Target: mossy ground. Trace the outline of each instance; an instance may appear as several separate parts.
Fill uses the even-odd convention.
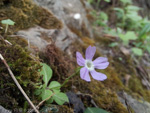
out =
[[[7,62],[15,76],[29,97],[32,98],[33,96],[33,92],[35,88],[35,84],[41,82],[40,79],[40,75],[38,71],[41,67],[39,62],[37,58],[35,57],[30,56],[30,54],[27,50],[27,49],[22,48],[21,46],[13,42],[12,41],[13,45],[8,45],[1,40],[0,43],[0,52],[3,56]],[[26,101],[25,99],[17,87],[9,74],[8,70],[7,69],[4,64],[0,60],[0,71],[1,75],[0,80],[0,90],[1,88],[0,95],[0,101],[1,105],[5,107],[10,109],[18,107],[18,106],[23,107],[23,103]]]
[[[0,21],[6,19],[10,19],[14,21],[16,25],[12,26],[9,26],[9,28],[7,34],[4,34],[5,27],[6,26],[0,23],[0,24],[3,28],[3,30],[0,30],[0,35],[1,35],[10,42],[13,44],[11,45],[7,44],[0,40],[0,53],[3,55],[15,76],[27,94],[32,100],[33,102],[37,102],[36,98],[34,95],[35,84],[37,83],[41,83],[42,80],[39,73],[40,68],[41,68],[39,59],[31,55],[27,48],[28,45],[26,40],[24,40],[19,37],[9,37],[8,34],[13,34],[17,31],[22,29],[26,29],[38,25],[46,29],[58,29],[62,28],[62,23],[50,12],[43,8],[38,6],[31,2],[31,0],[0,0]],[[22,94],[21,93],[16,86],[14,82],[10,76],[4,64],[0,61],[0,72],[2,77],[0,79],[0,104],[6,108],[11,109],[19,108],[23,108],[24,104],[26,101]]]
[[[131,57],[126,57],[120,52],[118,48],[114,48],[117,52],[113,57],[108,55],[110,64],[108,68],[104,70],[99,71],[107,75],[108,79],[103,82],[101,82],[91,79],[93,80],[89,83],[80,79],[79,75],[69,81],[62,90],[65,91],[69,91],[72,85],[76,87],[76,91],[80,91],[82,93],[91,95],[93,99],[97,106],[114,113],[128,113],[126,109],[123,105],[119,100],[117,96],[117,92],[124,90],[128,92],[133,95],[137,95],[139,97],[143,97],[145,100],[150,101],[150,93],[142,84],[139,78],[135,75],[135,70],[131,68],[134,67]],[[29,52],[25,49],[27,45],[26,41],[22,40],[18,37],[13,38],[13,39],[6,36],[5,38],[9,40],[13,45],[7,45],[0,40],[0,52],[4,57],[8,63],[15,75],[18,80],[25,90],[28,95],[35,101],[33,94],[34,86],[33,84],[41,82],[41,80],[38,71],[40,67],[38,59],[31,57]],[[10,26],[9,32],[13,33],[21,29],[25,29],[30,27],[36,25],[49,29],[54,28],[62,28],[62,23],[49,12],[46,10],[33,4],[33,3],[28,0],[0,0],[0,20],[7,19],[7,18],[11,19],[16,22],[15,26]],[[72,58],[65,53],[58,49],[55,44],[49,45],[44,53],[41,57],[46,62],[50,65],[53,70],[53,80],[56,80],[62,83],[65,79],[72,74],[77,66],[75,53],[78,51],[85,55],[85,51],[88,45],[93,45],[98,42],[106,47],[111,42],[104,38],[97,38],[94,42],[94,40],[88,38],[89,34],[83,24],[81,32],[75,29],[70,26],[71,31],[78,35],[84,43],[84,44],[77,41],[71,45],[72,54]],[[0,103],[5,107],[11,109],[17,107],[23,107],[25,100],[24,98],[12,80],[4,64],[0,60],[0,70],[1,74],[0,83]],[[130,74],[131,78],[130,78],[128,87],[123,84],[122,79],[127,75],[125,74]],[[88,100],[82,99],[86,107],[93,106]],[[62,110],[65,113],[69,111],[67,106],[61,106]],[[95,55],[95,58],[102,55],[98,50]],[[120,55],[123,59],[123,61],[117,60]],[[1,34],[5,31],[0,31]],[[0,25],[3,26],[5,29],[5,25]]]
[[[85,81],[80,79],[80,75],[79,74],[68,82],[62,89],[65,91],[69,91],[74,85],[76,87],[76,91],[79,91],[84,94],[88,94],[92,96],[92,98],[98,106],[108,111],[115,113],[127,113],[127,110],[119,100],[116,92],[124,89],[124,86],[121,81],[118,74],[116,72],[112,65],[111,65],[108,67],[109,68],[100,72],[107,74],[108,78],[107,80],[103,82],[98,81],[91,79],[93,80],[89,83],[88,83]],[[45,61],[48,61],[54,72],[54,79],[60,80],[60,81],[62,84],[64,80],[73,73],[74,73],[76,67],[77,67],[75,55],[76,51],[80,51],[83,55],[87,46],[86,44],[81,44],[81,43],[77,41],[73,44],[72,45],[72,51],[73,57],[72,59],[68,56],[63,53],[65,52],[60,51],[55,45],[51,45],[47,46],[47,50],[45,55],[46,59]],[[92,105],[88,100],[84,99],[83,100],[85,107],[92,106]],[[95,57],[99,57],[101,55],[100,52],[97,51],[95,55]],[[73,67],[69,64],[73,63],[74,65]],[[66,56],[68,58],[65,60]]]
[[[36,5],[31,2],[31,0],[0,0],[0,21],[6,19],[10,19],[14,21],[15,23],[15,25],[13,26],[9,26],[9,31],[14,32],[15,32],[21,29],[26,29],[33,26],[38,25],[44,28],[49,29],[57,28],[58,29],[62,28],[62,23],[50,12],[43,8]],[[5,30],[5,25],[0,25],[4,27]]]

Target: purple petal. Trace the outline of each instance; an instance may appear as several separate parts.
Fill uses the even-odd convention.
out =
[[[85,60],[82,56],[80,52],[76,52],[76,57],[78,65],[83,66],[85,65]]]
[[[80,74],[81,79],[86,80],[84,81],[90,82],[92,80],[90,78],[88,69],[85,67],[83,67],[82,69],[81,67]]]
[[[109,60],[105,57],[100,57],[96,58],[93,62],[94,64],[106,62]]]
[[[108,67],[109,63],[107,58],[103,57],[99,57],[93,61],[94,67],[94,68],[99,69],[104,69]]]
[[[109,63],[110,62],[104,62],[106,63],[102,63],[95,65],[94,64],[94,68],[99,69],[106,69],[108,67]]]
[[[86,55],[85,53],[86,59],[92,60],[94,55],[96,51],[96,47],[94,46],[95,47],[89,46],[86,50]]]
[[[100,81],[103,81],[108,78],[107,77],[105,74],[98,72],[97,72],[94,70],[90,72],[93,78]]]

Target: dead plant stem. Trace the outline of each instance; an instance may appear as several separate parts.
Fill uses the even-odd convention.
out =
[[[36,113],[40,113],[36,108],[32,102],[24,91],[15,77],[9,66],[6,61],[0,53],[0,58],[7,68],[9,72],[9,73],[17,86],[24,96],[29,103],[36,112]]]

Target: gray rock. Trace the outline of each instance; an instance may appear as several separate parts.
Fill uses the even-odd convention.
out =
[[[70,91],[71,92],[67,92],[67,95],[69,99],[69,103],[72,104],[73,104],[74,108],[74,113],[83,113],[83,112],[85,109],[84,105],[80,98],[74,93]]]
[[[52,11],[53,14],[64,23],[65,26],[69,25],[70,26],[79,30],[81,30],[83,24],[85,24],[86,29],[87,29],[90,34],[90,37],[94,37],[93,36],[92,30],[89,24],[88,20],[86,16],[86,12],[85,7],[86,6],[88,5],[83,6],[83,3],[82,5],[81,0],[34,0],[37,4],[43,7],[44,7],[49,10]]]
[[[131,96],[126,93],[124,93],[124,96],[124,97],[120,97],[119,98],[122,103],[127,107],[125,101],[125,99],[124,98],[125,96],[127,104],[133,109],[135,113],[150,113],[150,103],[147,102],[143,100],[139,100],[139,101],[135,99]]]
[[[34,48],[39,49],[37,50],[41,51],[49,44],[53,42],[51,41],[55,42],[56,46],[65,51],[74,40],[79,39],[79,37],[69,29],[69,27],[74,28],[80,31],[82,28],[83,24],[84,24],[90,34],[89,33],[90,37],[93,37],[92,31],[90,26],[89,25],[88,20],[86,16],[86,12],[84,7],[80,0],[40,0],[33,0],[40,6],[41,6],[45,8],[51,12],[61,21],[62,21],[63,27],[62,29],[45,29],[38,26],[34,27],[27,30],[22,30],[17,32],[17,35],[20,36],[28,41],[29,47],[33,49]],[[44,37],[43,35],[44,33]]]
[[[64,27],[64,28],[60,30],[54,29],[45,29],[38,26],[37,27],[31,28],[27,30],[22,30],[17,32],[17,36],[19,36],[27,40],[28,40],[29,46],[29,47],[33,48],[30,46],[34,45],[38,50],[42,51],[47,45],[52,43],[52,41],[55,42],[56,45],[63,50],[64,50],[69,46],[72,41],[72,40],[77,38],[78,37],[69,30],[69,29]]]
[[[13,113],[11,111],[7,110],[3,107],[0,105],[0,113]]]

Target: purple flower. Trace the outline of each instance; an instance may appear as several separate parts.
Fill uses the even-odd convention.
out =
[[[107,58],[103,57],[100,57],[96,58],[93,62],[92,60],[96,51],[96,47],[89,46],[86,50],[86,54],[85,55],[86,59],[83,58],[80,52],[76,52],[76,56],[78,65],[83,66],[85,67],[81,68],[80,73],[80,75],[81,79],[82,79],[89,82],[90,81],[91,81],[89,73],[90,71],[91,76],[95,79],[101,81],[105,80],[106,78],[107,80],[107,76],[105,74],[95,71],[95,67],[97,69],[104,69],[108,67],[109,63]]]

